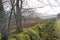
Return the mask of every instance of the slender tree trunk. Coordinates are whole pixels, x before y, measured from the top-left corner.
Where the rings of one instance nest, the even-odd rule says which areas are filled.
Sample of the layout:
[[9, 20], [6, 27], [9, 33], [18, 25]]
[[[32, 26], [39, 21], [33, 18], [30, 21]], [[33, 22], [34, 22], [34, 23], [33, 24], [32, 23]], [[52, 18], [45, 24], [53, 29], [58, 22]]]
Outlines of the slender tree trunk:
[[22, 26], [22, 17], [21, 13], [22, 5], [22, 0], [20, 0], [21, 2], [20, 7], [19, 6], [19, 0], [17, 0], [16, 1], [16, 16], [17, 14], [16, 19], [16, 31], [18, 32], [22, 32], [23, 31]]
[[3, 6], [2, 0], [0, 0], [0, 23], [1, 35], [1, 40], [7, 40], [7, 34], [6, 23], [4, 22], [6, 22], [5, 18], [5, 14]]

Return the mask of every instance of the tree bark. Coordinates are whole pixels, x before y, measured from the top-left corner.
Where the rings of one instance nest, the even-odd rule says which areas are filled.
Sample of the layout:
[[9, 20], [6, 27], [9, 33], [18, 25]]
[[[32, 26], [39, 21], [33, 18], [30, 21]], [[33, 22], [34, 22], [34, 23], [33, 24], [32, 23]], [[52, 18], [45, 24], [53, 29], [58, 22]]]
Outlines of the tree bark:
[[22, 0], [20, 0], [21, 2], [21, 3], [19, 8], [19, 0], [17, 0], [16, 1], [16, 11], [17, 9], [16, 14], [16, 31], [18, 32], [22, 32], [23, 31], [22, 26], [22, 17], [21, 13], [22, 7]]
[[0, 23], [1, 35], [1, 40], [7, 40], [7, 34], [6, 23], [4, 22], [6, 22], [5, 18], [5, 14], [3, 6], [2, 0], [0, 0]]

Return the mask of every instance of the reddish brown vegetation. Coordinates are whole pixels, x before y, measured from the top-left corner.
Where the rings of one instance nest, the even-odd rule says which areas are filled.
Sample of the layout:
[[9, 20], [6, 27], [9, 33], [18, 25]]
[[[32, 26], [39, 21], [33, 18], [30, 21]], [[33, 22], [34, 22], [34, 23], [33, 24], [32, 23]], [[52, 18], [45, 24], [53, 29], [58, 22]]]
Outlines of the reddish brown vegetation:
[[45, 20], [38, 19], [34, 19], [36, 20], [28, 21], [24, 21], [22, 22], [22, 26], [27, 28], [30, 27], [34, 26], [35, 25], [44, 21]]
[[[27, 21], [22, 21], [22, 27], [26, 28], [31, 27], [39, 23], [41, 23], [47, 20], [37, 19], [33, 19], [35, 20]], [[16, 28], [16, 24], [14, 23], [12, 23], [11, 26], [11, 28]]]

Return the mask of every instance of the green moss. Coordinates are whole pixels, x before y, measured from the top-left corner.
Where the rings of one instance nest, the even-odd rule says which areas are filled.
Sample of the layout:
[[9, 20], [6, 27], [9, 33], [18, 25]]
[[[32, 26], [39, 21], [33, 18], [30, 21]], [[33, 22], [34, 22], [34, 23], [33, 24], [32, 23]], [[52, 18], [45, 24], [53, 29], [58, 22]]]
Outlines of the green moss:
[[30, 36], [27, 34], [21, 33], [23, 34], [15, 35], [13, 36], [8, 39], [9, 40], [30, 40]]
[[7, 40], [16, 40], [16, 38], [10, 38]]
[[7, 40], [19, 40], [21, 38], [19, 36], [15, 35], [8, 38], [10, 39]]
[[28, 34], [20, 34], [20, 40], [30, 40], [30, 38]]
[[33, 39], [32, 40], [36, 38], [36, 39], [41, 40], [41, 39], [38, 33], [35, 31], [31, 29], [29, 29], [24, 32], [29, 35], [31, 35], [29, 36]]

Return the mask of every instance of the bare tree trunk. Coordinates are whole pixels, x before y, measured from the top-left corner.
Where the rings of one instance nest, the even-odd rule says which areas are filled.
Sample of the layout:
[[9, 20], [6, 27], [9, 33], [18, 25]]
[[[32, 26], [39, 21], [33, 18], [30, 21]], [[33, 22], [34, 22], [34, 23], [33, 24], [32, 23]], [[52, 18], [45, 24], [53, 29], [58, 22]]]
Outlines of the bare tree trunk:
[[1, 40], [7, 40], [7, 32], [6, 25], [5, 14], [3, 6], [2, 0], [0, 0], [0, 23], [1, 35]]
[[20, 0], [21, 2], [21, 3], [19, 8], [19, 0], [17, 0], [16, 1], [16, 16], [17, 14], [16, 19], [16, 31], [18, 32], [22, 32], [23, 31], [22, 26], [22, 17], [21, 13], [22, 7], [22, 0]]

